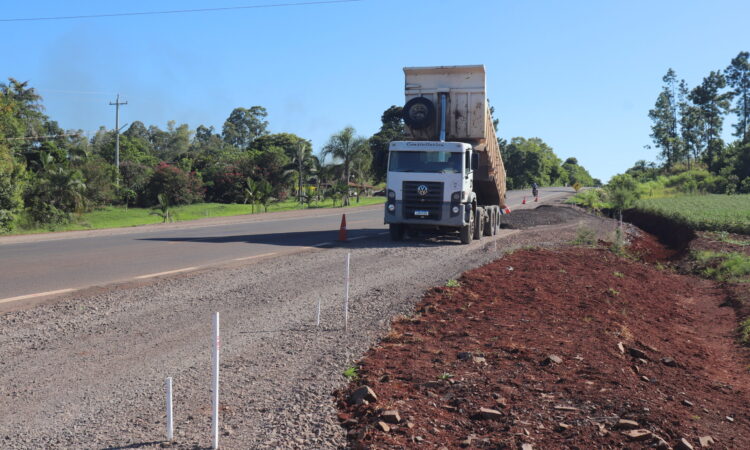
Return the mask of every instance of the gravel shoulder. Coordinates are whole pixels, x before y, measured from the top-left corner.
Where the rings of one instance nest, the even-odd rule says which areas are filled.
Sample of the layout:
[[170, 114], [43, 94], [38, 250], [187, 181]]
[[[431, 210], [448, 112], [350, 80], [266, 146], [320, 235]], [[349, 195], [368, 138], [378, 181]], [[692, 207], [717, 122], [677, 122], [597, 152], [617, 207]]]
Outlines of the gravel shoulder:
[[[0, 440], [2, 448], [158, 448], [164, 436], [164, 378], [173, 376], [175, 396], [175, 448], [200, 448], [210, 445], [210, 371], [211, 313], [222, 313], [222, 355], [221, 374], [222, 448], [339, 448], [346, 445], [345, 433], [338, 423], [332, 392], [346, 384], [340, 373], [388, 331], [393, 316], [409, 313], [426, 289], [488, 262], [507, 251], [528, 246], [550, 246], [575, 239], [583, 229], [594, 231], [599, 238], [610, 239], [614, 223], [578, 211], [563, 223], [520, 230], [504, 230], [499, 236], [466, 246], [432, 237], [395, 244], [382, 237], [360, 240], [343, 247], [314, 250], [241, 266], [229, 266], [158, 280], [148, 284], [74, 296], [52, 303], [0, 315]], [[351, 304], [349, 333], [344, 333], [342, 308], [344, 259], [351, 252]], [[322, 301], [321, 327], [314, 327], [315, 304]]]

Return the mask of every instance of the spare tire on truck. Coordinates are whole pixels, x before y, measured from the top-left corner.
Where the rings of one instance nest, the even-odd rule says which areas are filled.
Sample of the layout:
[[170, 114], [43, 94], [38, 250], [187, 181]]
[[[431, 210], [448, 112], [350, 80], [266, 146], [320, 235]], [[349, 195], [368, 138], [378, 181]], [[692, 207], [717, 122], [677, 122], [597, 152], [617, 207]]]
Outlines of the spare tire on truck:
[[424, 129], [434, 122], [435, 116], [435, 108], [432, 102], [428, 99], [424, 97], [415, 97], [408, 101], [404, 107], [402, 113], [403, 120], [411, 129]]

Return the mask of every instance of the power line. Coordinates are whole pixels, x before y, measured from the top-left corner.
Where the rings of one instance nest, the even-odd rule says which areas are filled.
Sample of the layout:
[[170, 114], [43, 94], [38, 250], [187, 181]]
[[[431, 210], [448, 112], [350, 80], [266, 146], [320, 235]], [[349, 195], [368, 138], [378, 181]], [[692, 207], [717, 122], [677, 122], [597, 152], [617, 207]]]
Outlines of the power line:
[[62, 16], [23, 18], [0, 19], [0, 22], [42, 21], [78, 19], [132, 16], [155, 15], [176, 14], [206, 12], [265, 8], [282, 7], [305, 6], [358, 2], [365, 0], [322, 0], [320, 1], [294, 2], [256, 5], [224, 7], [176, 10], [138, 12], [100, 14], [69, 16]]

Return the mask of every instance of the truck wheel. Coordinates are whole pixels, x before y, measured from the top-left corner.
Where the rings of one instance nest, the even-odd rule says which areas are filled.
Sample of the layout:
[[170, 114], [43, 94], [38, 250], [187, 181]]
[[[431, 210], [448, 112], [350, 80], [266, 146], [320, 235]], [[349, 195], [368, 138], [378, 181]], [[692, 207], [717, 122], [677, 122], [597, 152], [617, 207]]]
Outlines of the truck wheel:
[[403, 224], [389, 224], [389, 229], [392, 242], [393, 241], [399, 241], [403, 240], [404, 234], [404, 228]]
[[488, 208], [487, 212], [486, 217], [483, 228], [483, 232], [485, 236], [492, 236], [493, 234], [494, 225], [495, 221], [494, 210]]
[[424, 97], [415, 97], [408, 101], [403, 108], [402, 112], [402, 116], [406, 125], [416, 130], [426, 128], [433, 123], [435, 115], [435, 107], [431, 101]]
[[473, 210], [470, 213], [470, 219], [468, 224], [461, 226], [460, 231], [460, 239], [462, 244], [469, 244], [471, 243], [474, 230], [474, 224], [475, 220]]
[[483, 229], [484, 221], [486, 217], [483, 208], [478, 207], [476, 210], [476, 216], [474, 222], [474, 229], [473, 231], [474, 235], [474, 239], [478, 241], [481, 240]]

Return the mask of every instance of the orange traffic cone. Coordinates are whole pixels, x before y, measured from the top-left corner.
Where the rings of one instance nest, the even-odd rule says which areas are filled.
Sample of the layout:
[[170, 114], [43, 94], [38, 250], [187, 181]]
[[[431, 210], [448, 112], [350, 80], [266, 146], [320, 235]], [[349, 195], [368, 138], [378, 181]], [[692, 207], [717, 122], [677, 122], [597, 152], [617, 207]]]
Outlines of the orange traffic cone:
[[341, 241], [347, 241], [346, 217], [346, 216], [343, 213], [339, 232], [339, 236], [338, 240]]
[[522, 205], [523, 203], [525, 206], [526, 202], [526, 197], [524, 196], [522, 201]]

